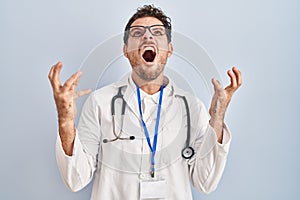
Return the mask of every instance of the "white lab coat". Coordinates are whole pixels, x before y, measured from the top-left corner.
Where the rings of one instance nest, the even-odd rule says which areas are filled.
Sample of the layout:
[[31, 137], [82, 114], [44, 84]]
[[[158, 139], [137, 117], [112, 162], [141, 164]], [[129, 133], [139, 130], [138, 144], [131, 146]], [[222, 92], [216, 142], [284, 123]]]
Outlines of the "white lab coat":
[[[104, 200], [125, 199], [136, 200], [140, 199], [140, 181], [151, 180], [150, 174], [151, 152], [146, 140], [140, 117], [135, 86], [129, 73], [120, 81], [97, 90], [91, 94], [84, 105], [77, 129], [72, 157], [65, 155], [58, 135], [56, 150], [57, 161], [64, 183], [73, 191], [78, 191], [87, 185], [94, 176], [93, 188], [91, 196], [91, 200]], [[216, 134], [210, 125], [207, 110], [201, 101], [190, 94], [176, 87], [170, 80], [164, 90], [157, 145], [157, 152], [155, 158], [155, 179], [165, 180], [167, 184], [166, 199], [175, 200], [192, 199], [190, 182], [200, 191], [207, 194], [215, 189], [221, 178], [225, 165], [230, 143], [230, 133], [224, 124], [224, 131], [223, 144], [218, 144]], [[111, 109], [111, 101], [113, 96], [117, 94], [118, 88], [123, 86], [122, 92], [127, 103], [121, 137], [135, 136], [135, 140], [119, 140], [109, 143], [103, 143], [103, 139], [114, 139]], [[158, 94], [148, 95], [142, 92], [144, 118], [151, 136], [153, 136], [156, 118]], [[182, 158], [181, 153], [186, 144], [187, 129], [186, 110], [182, 99], [174, 95], [182, 95], [186, 97], [190, 108], [191, 126], [191, 136], [190, 145], [195, 149], [195, 155], [189, 160]], [[121, 120], [120, 116], [121, 108], [121, 101], [117, 100], [115, 105], [116, 115], [116, 134], [120, 129]]]

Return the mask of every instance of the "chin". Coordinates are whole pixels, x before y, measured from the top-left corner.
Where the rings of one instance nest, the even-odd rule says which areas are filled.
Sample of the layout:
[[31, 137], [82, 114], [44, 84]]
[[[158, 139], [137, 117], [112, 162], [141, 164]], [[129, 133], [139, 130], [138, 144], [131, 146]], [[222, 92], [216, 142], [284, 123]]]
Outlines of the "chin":
[[153, 65], [149, 65], [149, 62], [148, 65], [144, 65], [136, 66], [133, 68], [136, 74], [143, 80], [148, 81], [152, 81], [156, 79], [161, 75], [163, 74], [164, 66], [164, 65], [153, 63]]

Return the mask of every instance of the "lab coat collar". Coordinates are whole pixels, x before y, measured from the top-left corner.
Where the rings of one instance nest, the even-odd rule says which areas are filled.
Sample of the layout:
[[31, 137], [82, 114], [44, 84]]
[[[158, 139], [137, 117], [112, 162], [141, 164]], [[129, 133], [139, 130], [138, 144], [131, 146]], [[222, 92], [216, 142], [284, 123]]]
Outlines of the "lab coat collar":
[[[127, 73], [126, 75], [122, 77], [119, 81], [115, 83], [116, 88], [122, 87], [126, 87], [122, 91], [124, 96], [124, 100], [125, 100], [128, 106], [137, 117], [139, 118], [140, 113], [139, 115], [138, 109], [139, 111], [137, 99], [136, 88], [132, 79], [131, 74], [132, 73]], [[165, 96], [166, 97], [172, 97], [170, 101], [167, 103], [171, 103], [175, 97], [175, 95], [178, 95], [185, 96], [187, 93], [181, 89], [176, 86], [175, 84], [169, 77], [165, 76], [166, 79], [167, 77], [169, 84], [164, 88], [163, 105], [166, 100]]]
[[[126, 86], [126, 90], [124, 94], [125, 97], [127, 92], [127, 97], [131, 96], [133, 91], [136, 96], [136, 90], [134, 85], [130, 84], [130, 82], [134, 83], [131, 76], [131, 73], [128, 73], [125, 75], [115, 84], [117, 88]], [[168, 96], [172, 96], [175, 97], [175, 95], [182, 95], [182, 96], [186, 95], [186, 91], [184, 91], [176, 86], [176, 85], [173, 81], [173, 80], [166, 76], [164, 77], [167, 78], [169, 82], [167, 86], [166, 86], [164, 90], [165, 90], [164, 95], [167, 94]], [[129, 88], [127, 87], [128, 85], [129, 87]], [[128, 93], [129, 91], [129, 95]]]
[[131, 74], [132, 73], [129, 73], [124, 76], [116, 83], [115, 84], [116, 88], [124, 87], [125, 89], [122, 90], [123, 96], [124, 99], [128, 107], [135, 115], [138, 119], [140, 116], [139, 111], [137, 98], [136, 91], [134, 85], [130, 84]]

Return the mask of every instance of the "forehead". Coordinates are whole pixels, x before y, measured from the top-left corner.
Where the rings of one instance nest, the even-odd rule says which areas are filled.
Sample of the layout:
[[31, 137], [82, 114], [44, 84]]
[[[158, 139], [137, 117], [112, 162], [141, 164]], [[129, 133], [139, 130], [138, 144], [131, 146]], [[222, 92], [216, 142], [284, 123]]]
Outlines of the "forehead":
[[141, 17], [143, 18], [139, 18], [134, 21], [131, 25], [132, 26], [138, 26], [136, 25], [147, 26], [156, 25], [158, 24], [163, 25], [163, 23], [158, 19], [154, 17]]

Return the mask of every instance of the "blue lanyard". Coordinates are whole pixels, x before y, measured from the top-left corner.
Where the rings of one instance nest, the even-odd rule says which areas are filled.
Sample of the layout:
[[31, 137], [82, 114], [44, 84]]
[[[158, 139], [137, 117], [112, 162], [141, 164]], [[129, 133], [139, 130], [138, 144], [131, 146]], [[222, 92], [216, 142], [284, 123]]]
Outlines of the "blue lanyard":
[[138, 86], [136, 84], [138, 102], [140, 115], [141, 117], [142, 124], [147, 141], [149, 147], [152, 153], [151, 162], [152, 167], [151, 168], [151, 176], [154, 177], [154, 173], [155, 169], [154, 167], [155, 163], [155, 156], [157, 144], [158, 129], [159, 125], [161, 108], [162, 100], [164, 86], [162, 83], [162, 85], [160, 88], [160, 94], [158, 107], [157, 114], [155, 129], [153, 143], [153, 145], [151, 145], [149, 133], [145, 123], [143, 119], [142, 109], [141, 105], [141, 101], [140, 90]]

